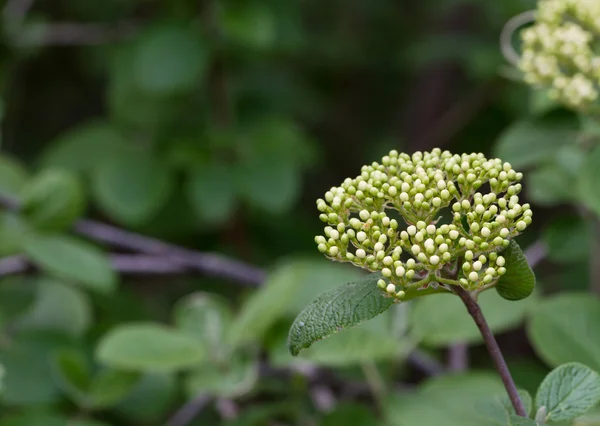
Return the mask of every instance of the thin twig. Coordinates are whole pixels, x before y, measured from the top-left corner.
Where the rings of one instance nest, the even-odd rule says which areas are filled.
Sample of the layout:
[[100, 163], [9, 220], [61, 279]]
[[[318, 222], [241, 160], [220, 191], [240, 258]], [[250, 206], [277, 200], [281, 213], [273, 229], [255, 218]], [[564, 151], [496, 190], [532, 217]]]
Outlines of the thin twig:
[[9, 0], [6, 4], [2, 11], [4, 20], [6, 25], [14, 26], [20, 26], [22, 22], [25, 18], [28, 12], [34, 4], [35, 0]]
[[120, 23], [116, 25], [110, 25], [91, 23], [70, 23], [54, 23], [41, 25], [32, 29], [31, 33], [28, 33], [27, 29], [23, 29], [14, 40], [15, 44], [19, 46], [74, 46], [99, 45], [122, 39], [131, 36], [137, 29], [137, 25], [129, 22]]
[[0, 259], [0, 277], [16, 274], [22, 273], [26, 271], [30, 266], [28, 261], [26, 257], [22, 255], [14, 255]]
[[212, 398], [204, 394], [201, 394], [181, 406], [165, 424], [165, 426], [184, 426], [189, 424], [208, 404]]
[[232, 279], [240, 283], [257, 286], [264, 282], [266, 275], [265, 271], [251, 265], [216, 254], [199, 252], [187, 249], [99, 222], [88, 220], [78, 220], [72, 229], [78, 234], [97, 241], [121, 248], [148, 254], [163, 256], [175, 264], [187, 268], [216, 276]]
[[429, 376], [437, 376], [443, 374], [445, 370], [444, 366], [437, 360], [430, 355], [423, 351], [419, 349], [415, 349], [408, 355], [407, 360], [412, 366], [419, 370], [423, 373]]
[[463, 372], [468, 369], [469, 359], [469, 346], [467, 343], [459, 342], [451, 345], [448, 349], [448, 371], [455, 372]]
[[527, 413], [520, 397], [513, 379], [507, 366], [503, 356], [495, 338], [484, 316], [478, 303], [473, 298], [468, 291], [459, 286], [453, 286], [453, 290], [462, 300], [480, 331], [490, 355], [498, 371], [516, 413], [520, 416], [527, 417]]

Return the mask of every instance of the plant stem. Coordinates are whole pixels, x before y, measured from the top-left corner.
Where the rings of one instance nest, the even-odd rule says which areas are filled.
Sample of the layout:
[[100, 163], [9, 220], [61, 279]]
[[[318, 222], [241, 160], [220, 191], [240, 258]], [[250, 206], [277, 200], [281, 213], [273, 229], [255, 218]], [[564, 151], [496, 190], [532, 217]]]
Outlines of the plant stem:
[[498, 371], [516, 413], [520, 416], [527, 417], [527, 413], [519, 395], [515, 384], [494, 336], [487, 323], [479, 305], [468, 292], [461, 287], [457, 286], [452, 289], [461, 299], [465, 305], [470, 315], [471, 315], [480, 331], [490, 355]]
[[386, 389], [386, 385], [376, 365], [373, 361], [367, 361], [362, 363], [361, 362], [361, 367], [374, 398], [379, 408], [383, 410], [383, 401]]

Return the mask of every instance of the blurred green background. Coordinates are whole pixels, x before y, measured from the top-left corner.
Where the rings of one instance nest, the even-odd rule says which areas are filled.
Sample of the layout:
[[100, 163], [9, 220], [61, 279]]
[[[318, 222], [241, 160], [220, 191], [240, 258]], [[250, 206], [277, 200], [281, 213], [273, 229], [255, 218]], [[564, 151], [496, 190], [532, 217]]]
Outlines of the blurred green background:
[[[361, 275], [352, 266], [332, 264], [317, 254], [313, 238], [323, 230], [314, 204], [317, 197], [392, 149], [409, 152], [439, 147], [459, 153], [475, 151], [501, 157], [526, 174], [524, 198], [533, 205], [535, 224], [519, 241], [536, 267], [539, 285], [535, 297], [519, 302], [501, 301], [496, 294], [483, 294], [481, 302], [520, 387], [533, 393], [549, 368], [571, 360], [600, 369], [600, 302], [588, 293], [600, 287], [593, 242], [600, 198], [596, 164], [585, 165], [586, 155], [599, 137], [599, 127], [549, 101], [543, 92], [529, 89], [501, 55], [498, 36], [510, 17], [535, 7], [534, 0], [424, 0], [419, 2], [396, 0], [102, 0], [4, 0], [0, 58], [0, 200], [4, 208], [0, 217], [0, 358], [4, 371], [0, 426], [203, 425], [312, 425], [487, 426], [474, 408], [478, 399], [503, 392], [475, 329], [459, 301], [431, 298], [398, 306], [365, 325], [329, 338], [294, 360], [287, 352], [286, 333], [295, 315], [320, 293]], [[584, 197], [574, 189], [581, 178], [594, 194]], [[593, 413], [577, 425], [600, 425]]]

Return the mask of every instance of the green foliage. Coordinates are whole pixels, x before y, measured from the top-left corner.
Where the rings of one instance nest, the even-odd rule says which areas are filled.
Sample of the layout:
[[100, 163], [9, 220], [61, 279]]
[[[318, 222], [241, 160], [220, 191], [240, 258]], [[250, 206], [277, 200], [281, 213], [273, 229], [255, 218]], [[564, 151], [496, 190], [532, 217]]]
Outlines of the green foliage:
[[[495, 395], [494, 397], [484, 401], [481, 401], [476, 407], [479, 412], [486, 415], [490, 420], [495, 421], [499, 424], [505, 425], [512, 416], [516, 416], [516, 413], [508, 396], [506, 395]], [[528, 392], [519, 389], [519, 395], [524, 405], [525, 409], [528, 414], [531, 412], [532, 404], [532, 399]]]
[[104, 252], [92, 245], [74, 238], [60, 235], [49, 235], [35, 234], [27, 237], [23, 245], [24, 253], [28, 255], [32, 261], [49, 274], [62, 279], [71, 280], [91, 290], [102, 293], [108, 293], [115, 289], [117, 282], [117, 276]]
[[518, 244], [513, 239], [507, 248], [501, 252], [506, 261], [505, 265], [507, 272], [500, 278], [495, 286], [498, 293], [504, 298], [508, 300], [520, 300], [528, 297], [533, 291], [535, 287], [535, 276], [528, 263], [526, 258]]
[[598, 185], [598, 167], [600, 167], [600, 148], [595, 148], [586, 159], [579, 177], [579, 185], [578, 187], [582, 203], [588, 208], [592, 210], [596, 215], [600, 215], [600, 185]]
[[[438, 346], [444, 346], [456, 341], [475, 342], [481, 342], [481, 336], [479, 331], [469, 315], [460, 299], [452, 295], [442, 295], [424, 298], [415, 302], [410, 314], [410, 321], [413, 333], [420, 340], [429, 345]], [[517, 327], [522, 323], [527, 312], [536, 302], [533, 297], [517, 302], [509, 301], [502, 298], [495, 292], [483, 292], [479, 297], [479, 303], [489, 325], [494, 332], [500, 332]]]
[[22, 205], [21, 210], [25, 217], [37, 228], [44, 231], [62, 231], [71, 226], [75, 220], [81, 216], [85, 208], [85, 200], [84, 189], [76, 176], [69, 172], [58, 169], [48, 169], [41, 172], [29, 181], [22, 190]]
[[289, 348], [292, 355], [298, 355], [300, 351], [309, 347], [315, 342], [343, 329], [353, 327], [382, 313], [392, 306], [394, 299], [384, 296], [376, 284], [381, 274], [372, 274], [359, 281], [341, 286], [324, 294], [314, 301], [301, 312], [293, 323], [289, 333]]
[[600, 376], [588, 367], [578, 363], [568, 363], [562, 365], [551, 372], [541, 384], [536, 396], [535, 403], [537, 408], [545, 407], [547, 414], [544, 421], [557, 421], [570, 420], [580, 416], [600, 402]]
[[600, 351], [600, 338], [595, 331], [596, 324], [600, 321], [600, 301], [586, 294], [572, 294], [557, 295], [542, 301], [533, 311], [527, 329], [529, 337], [538, 355], [551, 366], [556, 367], [564, 363], [573, 362], [579, 362], [593, 369], [600, 369], [600, 360], [597, 355]]
[[201, 362], [206, 355], [204, 346], [186, 333], [162, 325], [150, 323], [133, 323], [115, 327], [100, 340], [96, 349], [96, 356], [99, 361], [110, 367], [143, 372], [164, 371], [172, 371], [192, 366]]

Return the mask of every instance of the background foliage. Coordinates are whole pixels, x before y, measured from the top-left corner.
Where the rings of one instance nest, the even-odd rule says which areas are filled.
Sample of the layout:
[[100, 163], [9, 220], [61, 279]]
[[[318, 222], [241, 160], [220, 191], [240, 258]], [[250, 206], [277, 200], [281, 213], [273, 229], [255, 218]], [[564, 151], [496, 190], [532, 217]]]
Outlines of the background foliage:
[[[498, 45], [498, 35], [509, 17], [536, 6], [533, 0], [476, 1], [306, 0], [174, 0], [39, 1], [13, 0], [4, 3], [0, 60], [1, 126], [0, 195], [4, 208], [0, 218], [0, 360], [3, 366], [0, 426], [203, 425], [443, 425], [482, 426], [486, 421], [473, 406], [503, 391], [482, 346], [479, 335], [458, 298], [435, 296], [399, 305], [369, 322], [316, 344], [297, 359], [288, 354], [286, 339], [293, 318], [315, 297], [361, 275], [351, 267], [331, 264], [316, 254], [313, 237], [321, 230], [313, 200], [391, 148], [409, 152], [441, 146], [456, 152], [478, 151], [501, 157], [526, 174], [526, 200], [534, 205], [535, 228], [519, 239], [539, 279], [535, 295], [520, 302], [507, 302], [493, 292], [482, 294], [481, 305], [504, 350], [518, 386], [533, 395], [545, 374], [562, 363], [578, 362], [600, 371], [600, 281], [597, 218], [600, 213], [600, 149], [593, 149], [600, 136], [599, 123], [566, 111], [518, 81], [520, 75], [506, 65]], [[600, 410], [577, 420], [575, 425], [600, 425]]]

